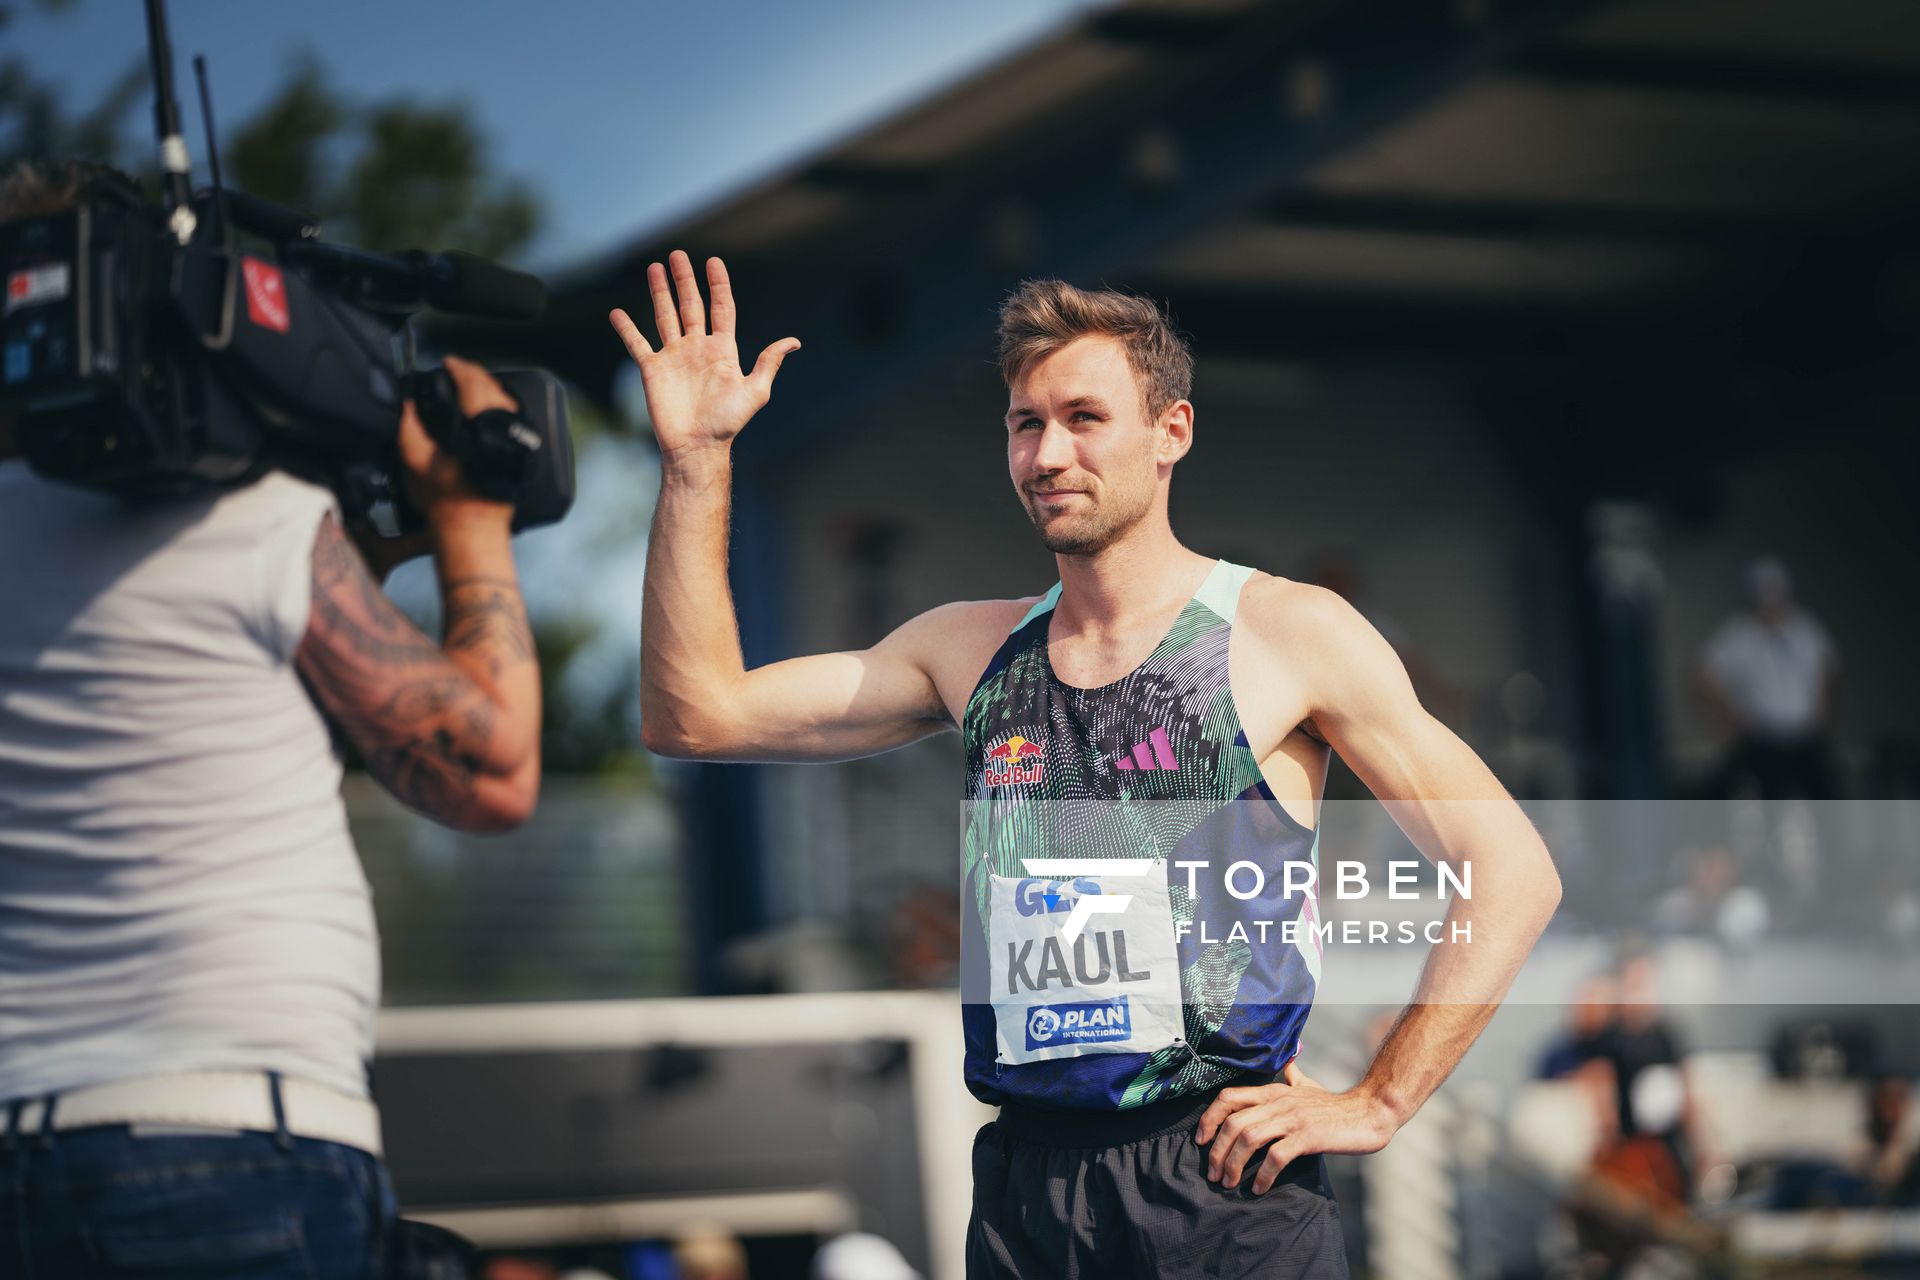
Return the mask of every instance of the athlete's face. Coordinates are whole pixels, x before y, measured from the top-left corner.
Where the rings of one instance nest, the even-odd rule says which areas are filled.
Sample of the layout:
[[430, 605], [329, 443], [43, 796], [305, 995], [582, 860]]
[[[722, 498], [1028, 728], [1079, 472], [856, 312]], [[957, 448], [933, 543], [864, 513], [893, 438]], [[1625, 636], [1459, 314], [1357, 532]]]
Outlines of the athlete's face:
[[1103, 336], [1079, 338], [1028, 369], [1011, 388], [1007, 419], [1009, 472], [1015, 488], [1048, 549], [1056, 554], [1090, 555], [1106, 548], [1140, 523], [1154, 507], [1170, 469], [1190, 440], [1191, 406], [1182, 400], [1157, 420], [1146, 417], [1139, 386], [1119, 340]]

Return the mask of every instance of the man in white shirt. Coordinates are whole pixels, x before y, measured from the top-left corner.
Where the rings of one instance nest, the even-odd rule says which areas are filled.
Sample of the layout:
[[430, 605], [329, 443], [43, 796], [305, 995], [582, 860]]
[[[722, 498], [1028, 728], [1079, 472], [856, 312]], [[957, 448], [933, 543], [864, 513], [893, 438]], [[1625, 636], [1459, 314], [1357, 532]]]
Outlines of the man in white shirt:
[[[450, 826], [499, 830], [524, 820], [538, 796], [538, 672], [509, 546], [512, 506], [480, 498], [407, 407], [399, 435], [406, 480], [429, 531], [443, 596], [444, 643], [432, 644], [386, 599], [342, 529], [331, 492], [275, 471], [248, 485], [172, 501], [137, 503], [43, 479], [15, 454], [12, 424], [0, 418], [0, 951], [0, 1274], [43, 1280], [84, 1275], [376, 1276], [395, 1211], [366, 1080], [380, 970], [369, 892], [348, 832], [328, 720], [361, 752], [372, 775], [403, 801]], [[99, 191], [103, 170], [82, 163], [24, 167], [0, 181], [0, 221], [59, 212]], [[464, 414], [513, 404], [484, 369], [448, 360]]]
[[1761, 558], [1748, 567], [1746, 581], [1749, 608], [1725, 620], [1704, 647], [1701, 666], [1703, 686], [1709, 701], [1734, 738], [1722, 776], [1730, 788], [1752, 785], [1765, 798], [1831, 798], [1836, 792], [1827, 739], [1838, 671], [1836, 650], [1822, 625], [1794, 602], [1792, 580], [1784, 564], [1773, 558]]

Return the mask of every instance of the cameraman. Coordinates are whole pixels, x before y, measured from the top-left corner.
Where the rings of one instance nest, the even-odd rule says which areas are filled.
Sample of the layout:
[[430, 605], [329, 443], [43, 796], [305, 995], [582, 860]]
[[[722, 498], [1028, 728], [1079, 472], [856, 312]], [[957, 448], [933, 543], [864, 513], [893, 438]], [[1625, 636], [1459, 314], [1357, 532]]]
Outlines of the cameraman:
[[[378, 997], [378, 954], [369, 891], [350, 838], [326, 719], [338, 726], [389, 792], [438, 821], [467, 830], [506, 830], [527, 818], [538, 795], [540, 695], [534, 653], [509, 546], [511, 507], [479, 498], [407, 406], [398, 441], [411, 495], [426, 521], [444, 607], [444, 642], [437, 648], [388, 601], [343, 531], [329, 491], [276, 471], [243, 488], [143, 505], [41, 479], [19, 459], [10, 424], [0, 421], [0, 1275], [46, 1278], [96, 1275], [374, 1277], [395, 1213], [366, 1075]], [[0, 181], [0, 221], [72, 208], [108, 171], [87, 164], [23, 167]], [[513, 403], [479, 366], [448, 359], [464, 414]]]

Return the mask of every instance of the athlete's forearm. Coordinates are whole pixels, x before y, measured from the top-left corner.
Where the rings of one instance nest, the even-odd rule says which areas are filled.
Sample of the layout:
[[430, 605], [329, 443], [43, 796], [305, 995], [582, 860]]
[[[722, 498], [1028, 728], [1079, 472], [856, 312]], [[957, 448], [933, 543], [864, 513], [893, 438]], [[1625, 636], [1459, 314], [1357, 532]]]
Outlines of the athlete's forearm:
[[661, 489], [650, 536], [642, 603], [640, 689], [643, 738], [649, 749], [674, 754], [695, 753], [725, 713], [728, 698], [745, 672], [737, 621], [727, 579], [727, 547], [732, 473], [730, 451], [722, 446], [663, 456]]
[[1494, 851], [1471, 859], [1472, 894], [1453, 897], [1445, 922], [1443, 940], [1430, 948], [1413, 1003], [1403, 1010], [1381, 1045], [1359, 1088], [1376, 1100], [1394, 1128], [1406, 1122], [1449, 1075], [1491, 1019], [1558, 904], [1561, 888], [1544, 847], [1516, 806], [1498, 831], [1488, 829], [1473, 846]]

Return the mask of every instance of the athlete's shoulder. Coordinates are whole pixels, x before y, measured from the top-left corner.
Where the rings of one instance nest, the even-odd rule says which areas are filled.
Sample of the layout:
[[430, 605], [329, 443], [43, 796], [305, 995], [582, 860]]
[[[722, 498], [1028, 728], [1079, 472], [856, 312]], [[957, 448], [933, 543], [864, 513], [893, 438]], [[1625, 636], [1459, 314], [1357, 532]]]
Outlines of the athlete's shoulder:
[[1326, 588], [1255, 570], [1241, 591], [1235, 622], [1270, 637], [1342, 628], [1361, 618], [1357, 611], [1338, 594]]
[[883, 642], [886, 646], [913, 650], [925, 670], [976, 674], [1041, 596], [1013, 599], [956, 601], [936, 606], [907, 621]]
[[977, 635], [996, 634], [1002, 638], [1011, 631], [1042, 596], [1030, 596], [1021, 598], [955, 601], [936, 606], [916, 616], [902, 627], [902, 632], [909, 629], [932, 636], [944, 635], [955, 639]]
[[1382, 705], [1382, 697], [1397, 705], [1401, 694], [1412, 695], [1404, 668], [1394, 649], [1353, 605], [1331, 589], [1263, 575], [1247, 584], [1240, 609], [1247, 629], [1254, 639], [1253, 656], [1267, 661], [1275, 671], [1286, 673], [1318, 724], [1324, 725], [1323, 715]]
[[883, 644], [908, 650], [913, 660], [935, 684], [955, 723], [972, 690], [1000, 646], [1041, 596], [1014, 599], [955, 601], [932, 608], [903, 624]]

